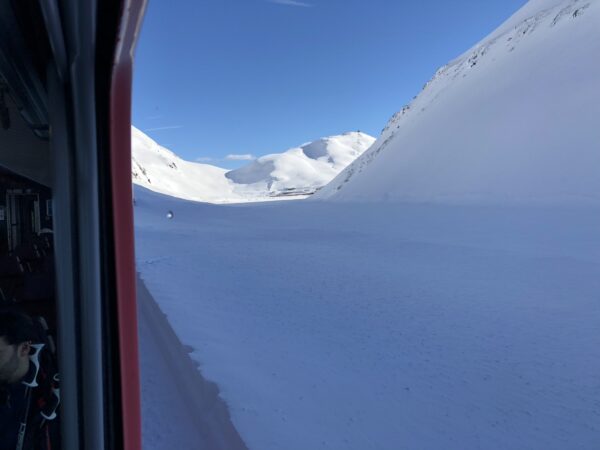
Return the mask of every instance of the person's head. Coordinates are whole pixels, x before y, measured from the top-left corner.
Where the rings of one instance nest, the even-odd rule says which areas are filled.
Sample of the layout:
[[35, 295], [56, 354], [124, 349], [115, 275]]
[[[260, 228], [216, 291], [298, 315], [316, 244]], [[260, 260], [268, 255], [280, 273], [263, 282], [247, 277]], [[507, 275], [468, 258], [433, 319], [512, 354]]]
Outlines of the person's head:
[[35, 337], [35, 328], [32, 319], [22, 313], [10, 311], [0, 311], [0, 384], [11, 384], [16, 382], [25, 376], [29, 367], [29, 355], [32, 341]]

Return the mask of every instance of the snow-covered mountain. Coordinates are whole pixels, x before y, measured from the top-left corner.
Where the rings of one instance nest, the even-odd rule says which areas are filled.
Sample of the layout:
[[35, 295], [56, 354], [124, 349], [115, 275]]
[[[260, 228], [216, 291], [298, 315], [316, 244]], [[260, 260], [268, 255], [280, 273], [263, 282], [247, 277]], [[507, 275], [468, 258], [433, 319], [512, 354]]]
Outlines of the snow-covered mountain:
[[483, 203], [600, 203], [600, 126], [600, 0], [531, 0], [495, 31], [461, 56], [440, 68], [417, 97], [393, 116], [374, 145], [313, 198], [347, 201], [397, 201]]
[[157, 192], [185, 199], [218, 203], [261, 201], [282, 197], [296, 196], [301, 199], [313, 193], [331, 180], [375, 141], [373, 137], [361, 132], [351, 132], [341, 135], [328, 137], [288, 150], [283, 153], [264, 156], [239, 169], [230, 171], [211, 165], [192, 162], [183, 160], [171, 151], [161, 146], [141, 131], [132, 126], [132, 176], [133, 182]]
[[136, 128], [132, 126], [132, 179], [134, 183], [148, 188], [154, 191], [176, 197], [192, 200], [220, 203], [236, 201], [243, 201], [243, 199], [233, 192], [233, 185], [225, 176], [227, 170], [212, 165], [196, 163], [183, 160], [171, 151], [161, 146], [152, 139]]
[[350, 132], [342, 135], [328, 137], [287, 150], [283, 153], [266, 155], [239, 169], [228, 172], [226, 177], [242, 187], [243, 192], [253, 191], [260, 194], [275, 195], [295, 195], [310, 194], [328, 183], [342, 170], [371, 146], [376, 139], [362, 132]]

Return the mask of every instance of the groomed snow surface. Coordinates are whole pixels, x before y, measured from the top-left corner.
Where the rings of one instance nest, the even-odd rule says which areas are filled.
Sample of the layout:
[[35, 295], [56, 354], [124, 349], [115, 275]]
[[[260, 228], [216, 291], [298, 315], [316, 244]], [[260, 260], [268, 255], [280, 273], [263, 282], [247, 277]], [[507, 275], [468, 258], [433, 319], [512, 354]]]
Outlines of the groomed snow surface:
[[231, 414], [233, 422], [249, 449], [469, 449], [598, 449], [600, 442], [600, 301], [600, 209], [588, 208], [537, 208], [292, 202], [230, 206], [201, 204], [174, 199], [137, 188], [136, 223], [138, 270], [182, 342], [194, 348], [191, 357], [199, 363], [204, 377], [217, 383]]

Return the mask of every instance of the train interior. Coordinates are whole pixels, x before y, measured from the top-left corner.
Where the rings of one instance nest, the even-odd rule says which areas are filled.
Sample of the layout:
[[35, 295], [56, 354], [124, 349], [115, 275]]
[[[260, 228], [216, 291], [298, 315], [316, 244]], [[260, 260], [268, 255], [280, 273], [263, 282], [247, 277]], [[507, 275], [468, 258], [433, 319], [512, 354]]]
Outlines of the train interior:
[[52, 190], [50, 186], [51, 172], [49, 168], [47, 130], [33, 130], [22, 116], [6, 83], [0, 77], [0, 304], [4, 307], [17, 309], [40, 320], [52, 340], [56, 330], [56, 309]]

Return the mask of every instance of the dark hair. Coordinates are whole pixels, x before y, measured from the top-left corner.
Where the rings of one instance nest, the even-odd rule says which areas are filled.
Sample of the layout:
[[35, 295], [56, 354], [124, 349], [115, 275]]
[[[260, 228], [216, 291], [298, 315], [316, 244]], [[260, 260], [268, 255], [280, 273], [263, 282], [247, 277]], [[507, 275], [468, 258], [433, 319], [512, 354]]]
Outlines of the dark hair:
[[37, 334], [33, 320], [26, 315], [20, 312], [12, 310], [0, 310], [0, 337], [4, 338], [7, 341], [9, 345], [17, 345], [29, 341], [35, 340]]

